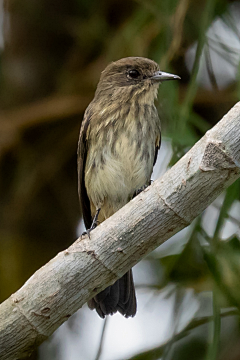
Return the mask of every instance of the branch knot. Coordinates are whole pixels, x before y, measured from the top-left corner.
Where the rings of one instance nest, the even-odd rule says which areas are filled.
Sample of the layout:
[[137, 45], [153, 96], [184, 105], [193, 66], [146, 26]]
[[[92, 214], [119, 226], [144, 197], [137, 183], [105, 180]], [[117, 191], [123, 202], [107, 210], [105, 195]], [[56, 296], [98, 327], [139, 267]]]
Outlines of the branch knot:
[[226, 152], [224, 145], [220, 142], [218, 142], [211, 140], [211, 141], [207, 143], [199, 168], [200, 170], [205, 171], [212, 171], [220, 169], [232, 169], [237, 167], [233, 160]]

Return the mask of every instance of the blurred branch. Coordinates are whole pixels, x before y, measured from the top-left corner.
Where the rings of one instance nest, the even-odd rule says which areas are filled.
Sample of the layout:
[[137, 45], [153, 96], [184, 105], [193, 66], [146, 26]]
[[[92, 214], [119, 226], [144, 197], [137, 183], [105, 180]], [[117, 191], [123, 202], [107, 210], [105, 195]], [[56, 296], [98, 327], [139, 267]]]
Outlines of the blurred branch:
[[23, 107], [19, 109], [10, 111], [2, 111], [0, 115], [0, 125], [1, 129], [0, 138], [0, 157], [20, 138], [21, 131], [23, 131], [30, 127], [36, 126], [42, 124], [61, 120], [63, 118], [83, 113], [90, 100], [90, 98], [86, 96], [75, 95], [65, 96], [56, 96], [50, 97]]
[[[240, 227], [240, 220], [236, 218], [230, 214], [229, 213], [226, 215], [226, 219], [227, 218], [234, 224]], [[212, 203], [213, 207], [219, 211], [221, 210], [221, 206], [217, 205], [219, 204], [213, 203], [213, 205]]]
[[213, 360], [217, 359], [217, 354], [218, 356], [220, 342], [221, 326], [221, 314], [219, 305], [218, 300], [218, 296], [216, 284], [213, 289], [213, 305], [212, 303], [213, 308], [213, 312], [212, 331], [212, 342], [211, 340], [208, 347], [208, 351], [206, 356], [206, 360]]
[[103, 345], [105, 337], [106, 332], [106, 328], [109, 318], [110, 317], [106, 317], [104, 320], [104, 322], [101, 335], [99, 346], [95, 360], [99, 360], [101, 356], [102, 352]]
[[206, 0], [206, 8], [203, 14], [201, 21], [201, 29], [197, 46], [194, 63], [193, 64], [191, 78], [185, 98], [181, 109], [179, 121], [184, 129], [185, 125], [186, 126], [193, 103], [197, 90], [198, 86], [197, 81], [197, 76], [199, 68], [201, 56], [203, 51], [206, 40], [206, 31], [212, 19], [213, 14], [214, 10], [215, 0]]
[[48, 263], [40, 269], [14, 294], [0, 305], [0, 356], [2, 360], [20, 359], [29, 354], [89, 299], [122, 276], [143, 257], [180, 230], [188, 225], [227, 187], [240, 177], [240, 101], [231, 110], [218, 124], [209, 131], [205, 135], [191, 150], [162, 177], [155, 182], [111, 217], [91, 232], [91, 240], [86, 237], [78, 239], [75, 243], [66, 250], [60, 253]]
[[161, 68], [165, 68], [167, 63], [171, 61], [179, 51], [182, 45], [183, 37], [183, 27], [184, 23], [187, 13], [189, 5], [190, 0], [181, 0], [178, 5], [175, 12], [171, 22], [172, 24], [173, 30], [172, 41], [169, 48], [167, 52], [164, 56], [161, 61]]
[[[238, 99], [237, 95], [234, 90], [232, 91], [228, 89], [229, 90], [219, 90], [218, 92], [214, 91], [210, 91], [206, 89], [201, 89], [200, 87], [197, 92], [196, 96], [194, 100], [194, 106], [219, 106], [219, 104], [223, 104], [227, 106], [232, 106]], [[183, 102], [185, 97], [187, 96], [188, 87], [183, 85], [182, 85], [179, 92], [180, 102]]]
[[209, 44], [207, 39], [204, 51], [206, 60], [206, 65], [209, 78], [212, 86], [214, 90], [214, 92], [218, 92], [219, 90], [216, 78], [214, 72], [214, 68], [212, 63], [211, 54], [209, 48]]
[[[191, 321], [188, 325], [172, 338], [160, 346], [129, 358], [128, 360], [144, 360], [146, 359], [157, 360], [161, 357], [163, 353], [165, 348], [171, 343], [178, 341], [187, 336], [190, 331], [197, 328], [198, 327], [208, 323], [214, 320], [214, 316], [204, 316], [202, 317], [196, 318]], [[236, 310], [231, 310], [220, 313], [221, 318], [231, 316], [239, 316], [239, 312]]]

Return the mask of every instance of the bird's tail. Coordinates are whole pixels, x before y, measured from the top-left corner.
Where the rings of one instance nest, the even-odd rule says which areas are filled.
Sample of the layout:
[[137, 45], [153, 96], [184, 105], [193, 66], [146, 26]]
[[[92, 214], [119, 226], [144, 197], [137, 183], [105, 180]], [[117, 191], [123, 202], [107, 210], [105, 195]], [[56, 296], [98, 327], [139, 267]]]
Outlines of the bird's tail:
[[127, 318], [132, 317], [136, 314], [137, 305], [136, 307], [136, 300], [135, 289], [133, 280], [132, 269], [131, 269], [121, 278], [117, 280], [114, 284], [108, 287], [104, 290], [98, 294], [88, 302], [89, 309], [95, 309], [101, 318], [103, 318], [107, 315], [112, 315], [118, 311]]

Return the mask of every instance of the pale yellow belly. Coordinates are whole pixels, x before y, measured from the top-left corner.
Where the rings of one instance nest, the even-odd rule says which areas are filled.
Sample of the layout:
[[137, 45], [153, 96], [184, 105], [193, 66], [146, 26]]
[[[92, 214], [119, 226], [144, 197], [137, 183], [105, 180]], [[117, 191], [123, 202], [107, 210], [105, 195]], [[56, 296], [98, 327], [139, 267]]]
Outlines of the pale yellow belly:
[[118, 210], [128, 202], [136, 191], [145, 185], [149, 183], [152, 171], [154, 154], [154, 144], [146, 140], [142, 140], [141, 145], [136, 142], [131, 142], [129, 138], [124, 134], [119, 138], [113, 152], [110, 146], [106, 145], [95, 158], [95, 166], [92, 166], [92, 160], [87, 158], [85, 177], [85, 182], [87, 191], [91, 204], [91, 211], [93, 216], [97, 208], [101, 208], [98, 220], [102, 221], [110, 216]]

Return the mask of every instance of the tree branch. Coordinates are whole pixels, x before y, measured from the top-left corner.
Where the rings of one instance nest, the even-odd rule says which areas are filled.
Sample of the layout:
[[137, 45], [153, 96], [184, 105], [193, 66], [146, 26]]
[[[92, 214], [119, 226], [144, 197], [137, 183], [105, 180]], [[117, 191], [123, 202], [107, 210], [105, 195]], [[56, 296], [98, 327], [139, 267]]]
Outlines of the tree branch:
[[217, 125], [213, 128], [177, 163], [168, 172], [111, 217], [91, 232], [91, 240], [85, 237], [76, 241], [66, 250], [61, 252], [33, 275], [17, 292], [0, 305], [0, 356], [2, 360], [20, 359], [29, 354], [89, 299], [122, 276], [144, 256], [189, 224], [227, 187], [240, 177], [240, 101], [231, 110]]

